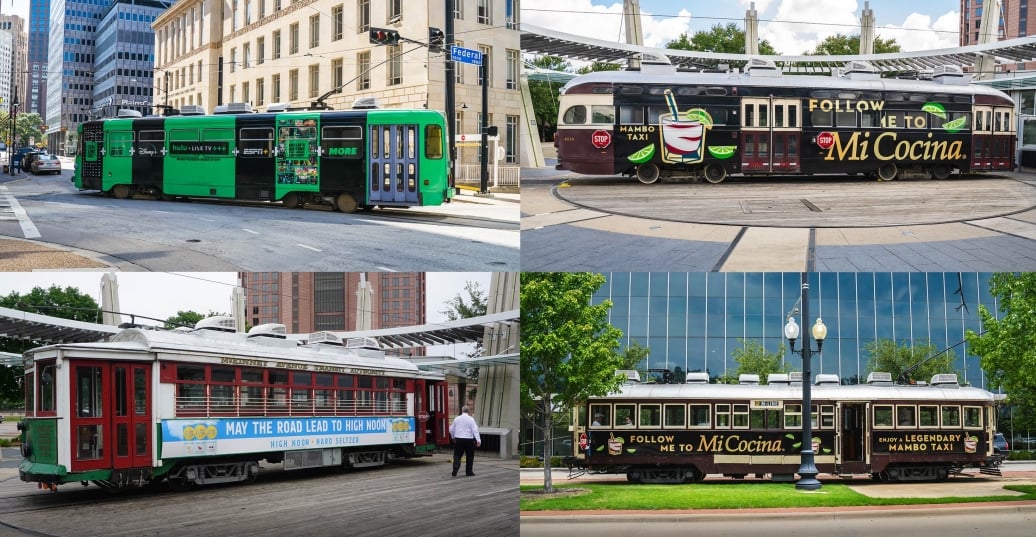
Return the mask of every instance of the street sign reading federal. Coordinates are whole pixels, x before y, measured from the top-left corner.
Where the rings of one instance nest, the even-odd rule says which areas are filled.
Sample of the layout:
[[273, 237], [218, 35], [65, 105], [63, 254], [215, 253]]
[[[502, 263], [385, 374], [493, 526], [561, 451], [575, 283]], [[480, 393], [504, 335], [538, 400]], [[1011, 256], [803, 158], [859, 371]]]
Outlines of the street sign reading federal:
[[475, 50], [453, 46], [451, 49], [451, 59], [456, 62], [466, 63], [479, 66], [482, 65], [482, 52]]

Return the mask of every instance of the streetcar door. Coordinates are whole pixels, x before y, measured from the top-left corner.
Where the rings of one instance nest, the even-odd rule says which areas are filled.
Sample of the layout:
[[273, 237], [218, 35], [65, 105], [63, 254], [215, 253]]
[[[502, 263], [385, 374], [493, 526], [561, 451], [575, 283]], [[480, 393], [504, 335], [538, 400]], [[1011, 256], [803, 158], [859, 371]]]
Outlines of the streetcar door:
[[75, 171], [76, 187], [81, 189], [102, 190], [103, 158], [105, 153], [103, 123], [94, 121], [83, 123], [80, 143], [81, 149], [77, 154], [77, 165]]
[[144, 364], [128, 364], [116, 363], [111, 366], [111, 405], [113, 465], [115, 469], [151, 466], [151, 434], [150, 367]]
[[993, 160], [992, 154], [993, 148], [993, 111], [992, 107], [986, 106], [975, 106], [974, 113], [974, 124], [972, 149], [973, 147], [972, 169], [979, 170], [988, 170], [992, 168]]
[[800, 170], [801, 112], [801, 102], [795, 99], [770, 98], [746, 98], [742, 100], [742, 129], [741, 138], [742, 172], [747, 173], [796, 173]]
[[839, 407], [839, 442], [840, 462], [844, 472], [859, 472], [864, 463], [866, 451], [865, 446], [866, 435], [865, 426], [866, 414], [865, 403], [849, 402], [840, 402]]
[[416, 446], [423, 446], [429, 443], [429, 428], [432, 424], [428, 410], [428, 397], [425, 380], [415, 380], [413, 389], [414, 407], [408, 414], [415, 417], [415, 442]]
[[70, 361], [71, 368], [70, 387], [70, 422], [72, 446], [71, 471], [76, 472], [109, 468], [111, 460], [109, 416], [106, 397], [109, 393], [109, 364], [101, 362], [92, 362]]
[[419, 173], [419, 132], [417, 124], [401, 124], [379, 125], [370, 125], [370, 141], [371, 147], [370, 156], [369, 201], [370, 205], [389, 204], [418, 204], [417, 184]]

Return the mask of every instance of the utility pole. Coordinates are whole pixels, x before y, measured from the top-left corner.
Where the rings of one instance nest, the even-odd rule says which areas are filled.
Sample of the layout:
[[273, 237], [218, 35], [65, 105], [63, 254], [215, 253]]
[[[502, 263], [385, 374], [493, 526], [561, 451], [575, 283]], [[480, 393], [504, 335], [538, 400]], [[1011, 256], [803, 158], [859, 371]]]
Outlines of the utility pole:
[[[455, 168], [457, 156], [456, 141], [457, 128], [456, 123], [456, 85], [455, 64], [452, 59], [452, 55], [449, 50], [444, 49], [445, 73], [445, 111], [447, 128], [449, 165], [448, 178], [448, 187], [455, 188], [456, 172]], [[445, 11], [444, 40], [446, 47], [451, 48], [455, 45], [454, 10], [454, 0], [445, 0]], [[483, 139], [483, 148], [486, 143]]]
[[489, 59], [487, 54], [484, 53], [480, 67], [482, 90], [482, 98], [480, 130], [481, 131], [480, 164], [480, 189], [479, 193], [485, 195], [489, 193], [488, 188], [488, 162], [489, 158], [488, 143], [489, 128], [488, 121], [488, 85], [489, 81], [488, 64]]

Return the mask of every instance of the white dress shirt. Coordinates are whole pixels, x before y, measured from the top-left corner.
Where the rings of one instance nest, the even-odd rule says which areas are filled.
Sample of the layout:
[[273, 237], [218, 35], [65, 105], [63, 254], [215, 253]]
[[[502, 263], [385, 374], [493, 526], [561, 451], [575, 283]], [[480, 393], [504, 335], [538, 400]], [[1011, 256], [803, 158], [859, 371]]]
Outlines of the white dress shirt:
[[450, 433], [453, 438], [474, 438], [477, 443], [481, 443], [478, 427], [474, 419], [469, 415], [465, 413], [456, 417], [449, 429]]

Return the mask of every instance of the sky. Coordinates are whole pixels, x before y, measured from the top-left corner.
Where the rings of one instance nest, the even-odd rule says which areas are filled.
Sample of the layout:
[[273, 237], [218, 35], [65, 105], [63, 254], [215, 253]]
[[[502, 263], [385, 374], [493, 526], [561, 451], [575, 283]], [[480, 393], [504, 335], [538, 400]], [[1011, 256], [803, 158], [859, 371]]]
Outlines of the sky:
[[[232, 291], [236, 283], [236, 273], [145, 273], [118, 272], [116, 276], [120, 291], [120, 304], [119, 311], [159, 319], [165, 319], [182, 311], [189, 310], [205, 314], [211, 312], [230, 313]], [[77, 287], [82, 293], [92, 296], [100, 305], [100, 290], [101, 272], [30, 272], [26, 273], [3, 273], [0, 277], [0, 296], [6, 296], [12, 292], [27, 294], [36, 286], [46, 289], [52, 285]], [[439, 310], [445, 309], [444, 303], [459, 294], [467, 298], [464, 288], [466, 281], [476, 281], [482, 290], [488, 293], [492, 273], [432, 273], [427, 273], [426, 289], [427, 323], [433, 323], [446, 320]], [[138, 324], [162, 324], [138, 318]]]
[[[738, 0], [712, 1], [672, 0], [640, 0], [644, 45], [652, 47], [661, 47], [685, 33], [689, 35], [733, 22], [743, 29], [745, 12], [752, 2], [758, 14], [760, 38], [769, 41], [781, 55], [799, 55], [814, 49], [819, 42], [831, 35], [859, 33], [859, 24], [864, 6], [864, 0]], [[884, 39], [894, 38], [904, 51], [918, 51], [957, 47], [959, 43], [960, 0], [869, 0], [869, 7], [874, 13], [877, 36]], [[622, 0], [522, 0], [521, 22], [565, 32], [611, 41], [625, 41], [625, 29], [621, 26]]]

